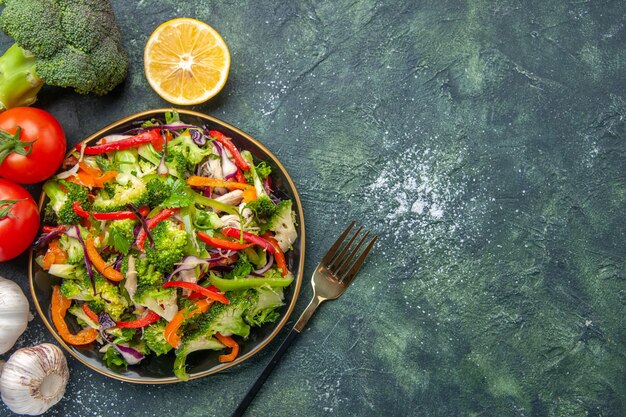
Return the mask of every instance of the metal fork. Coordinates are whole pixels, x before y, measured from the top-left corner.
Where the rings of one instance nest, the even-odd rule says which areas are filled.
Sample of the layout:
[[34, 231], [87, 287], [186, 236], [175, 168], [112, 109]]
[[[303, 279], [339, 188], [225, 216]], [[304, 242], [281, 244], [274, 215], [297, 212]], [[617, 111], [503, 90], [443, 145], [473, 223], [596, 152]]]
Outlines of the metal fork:
[[254, 384], [248, 392], [232, 415], [234, 417], [242, 416], [258, 392], [293, 340], [303, 329], [320, 304], [327, 300], [334, 300], [341, 296], [353, 281], [375, 243], [377, 236], [373, 236], [362, 251], [361, 249], [369, 237], [369, 232], [365, 232], [356, 245], [354, 245], [362, 231], [362, 227], [358, 228], [346, 244], [344, 243], [355, 225], [353, 221], [348, 227], [337, 239], [317, 266], [312, 276], [311, 283], [313, 290], [313, 298], [292, 329]]

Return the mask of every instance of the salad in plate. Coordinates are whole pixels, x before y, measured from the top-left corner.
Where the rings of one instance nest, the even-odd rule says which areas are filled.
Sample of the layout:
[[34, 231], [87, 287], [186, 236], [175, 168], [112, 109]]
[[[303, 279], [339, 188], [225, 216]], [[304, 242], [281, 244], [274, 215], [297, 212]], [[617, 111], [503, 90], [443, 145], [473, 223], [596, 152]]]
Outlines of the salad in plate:
[[[124, 134], [106, 136], [93, 145], [79, 144], [64, 163], [66, 170], [44, 184], [43, 188], [49, 200], [44, 210], [43, 233], [35, 244], [36, 262], [50, 274], [60, 278], [60, 284], [53, 287], [50, 315], [58, 334], [67, 343], [74, 346], [97, 345], [105, 365], [115, 370], [140, 363], [148, 355], [175, 354], [174, 373], [180, 379], [188, 379], [186, 364], [188, 354], [201, 350], [219, 350], [219, 362], [235, 361], [239, 351], [239, 340], [247, 338], [253, 328], [278, 321], [284, 290], [294, 281], [286, 257], [297, 237], [295, 214], [291, 200], [278, 198], [272, 187], [270, 164], [254, 159], [249, 151], [239, 149], [220, 131], [181, 122], [177, 113], [165, 114], [165, 120], [147, 120]], [[69, 312], [81, 327], [77, 332], [65, 321]]]

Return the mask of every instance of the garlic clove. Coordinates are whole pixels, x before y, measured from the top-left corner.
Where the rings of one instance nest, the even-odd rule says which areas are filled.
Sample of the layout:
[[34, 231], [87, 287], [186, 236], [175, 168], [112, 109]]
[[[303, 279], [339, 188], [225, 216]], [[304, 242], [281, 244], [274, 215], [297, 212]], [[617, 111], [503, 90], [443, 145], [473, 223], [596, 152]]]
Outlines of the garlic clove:
[[0, 393], [3, 401], [11, 411], [19, 414], [36, 415], [42, 414], [58, 402], [63, 397], [69, 377], [69, 369], [63, 352], [56, 346], [48, 343], [20, 349], [14, 353], [4, 365], [0, 377]]
[[22, 333], [26, 330], [30, 314], [28, 300], [17, 283], [0, 276], [0, 355], [10, 350]]

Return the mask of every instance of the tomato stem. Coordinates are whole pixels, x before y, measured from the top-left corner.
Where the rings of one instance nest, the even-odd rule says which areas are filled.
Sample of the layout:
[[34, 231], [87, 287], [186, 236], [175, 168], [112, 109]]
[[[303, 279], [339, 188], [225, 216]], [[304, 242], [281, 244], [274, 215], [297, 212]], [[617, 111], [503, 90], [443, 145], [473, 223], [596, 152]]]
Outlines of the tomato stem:
[[29, 142], [24, 142], [20, 140], [21, 132], [22, 130], [20, 126], [16, 126], [16, 131], [13, 135], [4, 130], [0, 130], [0, 166], [9, 154], [13, 152], [26, 157], [32, 153], [32, 146], [36, 141], [36, 140]]
[[1, 220], [7, 217], [14, 217], [14, 216], [10, 214], [10, 212], [16, 204], [22, 201], [26, 200], [26, 198], [22, 199], [10, 200], [0, 200], [0, 220]]

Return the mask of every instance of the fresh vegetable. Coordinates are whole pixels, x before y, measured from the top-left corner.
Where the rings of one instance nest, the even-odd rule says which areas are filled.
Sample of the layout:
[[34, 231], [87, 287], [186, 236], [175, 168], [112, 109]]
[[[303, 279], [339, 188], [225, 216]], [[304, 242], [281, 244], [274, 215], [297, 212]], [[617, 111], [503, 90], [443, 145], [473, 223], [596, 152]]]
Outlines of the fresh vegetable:
[[204, 299], [196, 302], [190, 307], [179, 311], [172, 319], [166, 327], [164, 331], [164, 335], [165, 339], [172, 347], [177, 348], [179, 347], [181, 339], [178, 333], [179, 330], [185, 321], [195, 316], [206, 312], [211, 307], [213, 300]]
[[242, 157], [240, 153], [236, 147], [235, 147], [230, 138], [226, 137], [223, 133], [213, 130], [209, 131], [209, 135], [220, 143], [230, 152], [233, 157], [238, 168], [244, 171], [250, 170], [250, 167], [246, 161]]
[[0, 76], [0, 108], [5, 109], [33, 104], [43, 84], [73, 88], [80, 94], [93, 93], [101, 95], [106, 94], [123, 81], [126, 76], [128, 67], [128, 57], [121, 44], [120, 31], [115, 21], [110, 2], [105, 0], [76, 0], [69, 4], [44, 0], [4, 0], [0, 3], [5, 6], [0, 19], [0, 29], [15, 40], [15, 44], [8, 49], [0, 59], [0, 67], [4, 68]]
[[244, 244], [237, 242], [212, 237], [203, 232], [198, 232], [198, 235], [204, 242], [213, 247], [221, 249], [234, 250], [240, 250], [245, 249], [253, 245], [253, 243]]
[[[165, 209], [147, 221], [147, 229], [151, 230], [155, 228], [160, 222], [167, 219], [177, 212], [175, 209]], [[144, 252], [144, 245], [147, 235], [147, 230], [145, 229], [141, 229], [137, 237], [137, 245], [140, 250]]]
[[[132, 148], [149, 143], [158, 143], [163, 141], [160, 131], [157, 129], [153, 129], [128, 138], [113, 142], [92, 146], [86, 146], [82, 152], [86, 155], [98, 155], [110, 152]], [[78, 144], [75, 149], [79, 152], [81, 152], [82, 144]]]
[[173, 349], [171, 345], [166, 341], [164, 334], [167, 323], [165, 320], [161, 319], [161, 320], [147, 326], [144, 330], [144, 340], [148, 348], [158, 356], [161, 355], [166, 354]]
[[51, 314], [53, 322], [57, 331], [64, 341], [73, 345], [83, 345], [88, 344], [94, 341], [98, 335], [98, 332], [94, 329], [90, 328], [81, 330], [76, 334], [71, 333], [65, 321], [65, 315], [72, 302], [61, 294], [61, 290], [59, 286], [54, 286], [53, 290], [51, 308]]
[[289, 273], [284, 254], [280, 246], [274, 237], [268, 231], [261, 236], [272, 245], [274, 249], [274, 258], [278, 267], [280, 268], [283, 277], [288, 275]]
[[192, 186], [201, 187], [219, 187], [226, 188], [230, 190], [239, 189], [244, 191], [244, 196], [243, 201], [246, 202], [257, 199], [255, 189], [250, 185], [246, 184], [242, 184], [238, 182], [222, 180], [221, 179], [201, 177], [196, 176], [192, 176], [187, 179], [187, 183]]
[[275, 249], [273, 245], [265, 239], [251, 233], [236, 229], [232, 227], [226, 227], [222, 229], [222, 233], [227, 236], [232, 237], [243, 237], [243, 239], [251, 243], [259, 246], [273, 255], [275, 253]]
[[54, 174], [61, 164], [65, 155], [66, 141], [64, 132], [60, 124], [49, 112], [35, 108], [19, 107], [0, 113], [0, 176], [17, 183], [30, 184], [45, 180]]
[[28, 301], [18, 284], [0, 276], [0, 300], [3, 300], [0, 304], [0, 354], [3, 354], [10, 350], [20, 336], [26, 329], [29, 316], [29, 306]]
[[33, 241], [36, 235], [39, 224], [39, 213], [35, 202], [30, 194], [22, 187], [6, 180], [0, 178], [0, 262], [14, 258], [26, 250]]
[[229, 300], [222, 294], [211, 289], [203, 287], [197, 284], [189, 282], [171, 281], [164, 284], [162, 288], [182, 288], [190, 290], [203, 296], [214, 301], [217, 301], [224, 304], [230, 304]]
[[63, 180], [50, 180], [43, 184], [43, 189], [50, 200], [45, 210], [45, 216], [48, 221], [57, 221], [61, 224], [76, 224], [80, 222], [81, 216], [77, 214], [74, 208], [77, 202], [83, 210], [89, 210], [89, 206], [88, 195], [89, 191], [86, 187]]
[[159, 320], [160, 316], [152, 311], [148, 310], [147, 314], [141, 318], [131, 321], [121, 322], [117, 322], [115, 326], [122, 328], [142, 328], [147, 326]]
[[239, 349], [239, 345], [233, 338], [229, 336], [225, 336], [218, 332], [215, 335], [219, 342], [226, 346], [226, 347], [231, 348], [231, 352], [228, 354], [220, 355], [218, 359], [221, 362], [231, 362], [235, 360], [238, 355]]
[[20, 349], [15, 352], [1, 368], [0, 385], [0, 391], [3, 403], [15, 414], [41, 415], [61, 400], [64, 394], [69, 378], [69, 369], [64, 354], [57, 346], [48, 343], [44, 343], [39, 345]]
[[[249, 278], [227, 279], [221, 278], [215, 275], [211, 276], [210, 281], [212, 285], [225, 292], [260, 287], [266, 285], [273, 287], [288, 287], [293, 281], [293, 276], [282, 277], [280, 272], [277, 274], [273, 273], [266, 277], [262, 278], [252, 277], [254, 278]], [[269, 270], [273, 272], [277, 270]]]
[[92, 264], [103, 276], [112, 281], [117, 282], [123, 280], [124, 276], [118, 271], [114, 269], [113, 265], [108, 265], [101, 257], [96, 247], [93, 239], [87, 238], [85, 241], [85, 245], [87, 249], [87, 255]]
[[[292, 275], [277, 237], [282, 233], [291, 241], [289, 225], [285, 226], [281, 216], [292, 217], [291, 206], [272, 194], [267, 178], [271, 171], [258, 161], [250, 160], [248, 167], [263, 183], [265, 195], [258, 199], [255, 185], [235, 181], [236, 174], [245, 172], [236, 167], [235, 152], [210, 137], [205, 127], [183, 124], [173, 112], [166, 121], [152, 120], [127, 132], [105, 137], [99, 145], [82, 147], [83, 154], [73, 151], [67, 170], [45, 184], [44, 189], [49, 195], [43, 234], [35, 246], [37, 261], [51, 274], [61, 278], [59, 293], [62, 303], [56, 302], [56, 321], [68, 311], [83, 332], [98, 333], [99, 351], [105, 364], [116, 370], [140, 364], [147, 355], [176, 355], [174, 371], [180, 378], [187, 378], [186, 365], [190, 352], [206, 349], [223, 350], [221, 360], [237, 360], [239, 342], [249, 336], [252, 327], [273, 323], [280, 318], [284, 288], [293, 282]], [[85, 334], [70, 335], [60, 324], [59, 330], [66, 338], [85, 339]], [[147, 141], [150, 132], [159, 132], [159, 141]]]

